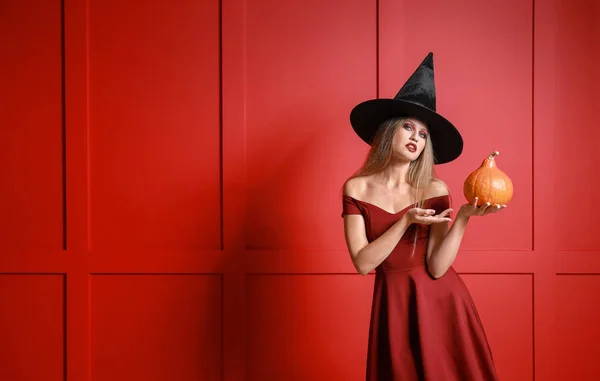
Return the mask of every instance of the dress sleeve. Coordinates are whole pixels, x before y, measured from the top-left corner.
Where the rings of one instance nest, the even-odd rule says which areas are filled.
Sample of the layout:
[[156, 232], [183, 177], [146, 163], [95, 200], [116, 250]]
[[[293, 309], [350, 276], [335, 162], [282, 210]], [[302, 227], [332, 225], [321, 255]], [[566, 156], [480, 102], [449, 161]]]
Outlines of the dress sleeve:
[[344, 215], [353, 214], [361, 214], [361, 212], [357, 203], [352, 197], [345, 195], [343, 195], [342, 212], [341, 216], [343, 217]]

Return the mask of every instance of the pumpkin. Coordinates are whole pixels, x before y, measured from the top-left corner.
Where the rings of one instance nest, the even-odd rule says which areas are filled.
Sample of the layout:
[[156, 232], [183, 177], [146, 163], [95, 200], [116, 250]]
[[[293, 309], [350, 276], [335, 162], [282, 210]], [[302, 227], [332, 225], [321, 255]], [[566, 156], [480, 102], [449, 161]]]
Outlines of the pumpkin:
[[513, 186], [511, 178], [498, 168], [495, 161], [495, 157], [499, 155], [499, 152], [495, 151], [485, 158], [479, 168], [472, 172], [465, 181], [463, 190], [464, 195], [468, 202], [472, 204], [475, 198], [478, 197], [477, 207], [489, 202], [491, 206], [495, 204], [503, 205], [507, 205], [513, 196]]

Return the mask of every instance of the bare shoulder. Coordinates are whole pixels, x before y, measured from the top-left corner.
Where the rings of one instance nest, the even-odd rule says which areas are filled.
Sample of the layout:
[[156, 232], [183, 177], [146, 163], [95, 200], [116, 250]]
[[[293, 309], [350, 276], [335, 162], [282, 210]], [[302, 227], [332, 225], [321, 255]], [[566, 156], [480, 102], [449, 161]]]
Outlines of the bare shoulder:
[[449, 194], [449, 189], [448, 187], [442, 180], [438, 179], [434, 179], [431, 183], [426, 192], [426, 197], [429, 198], [444, 196]]
[[345, 181], [343, 189], [343, 194], [352, 197], [356, 199], [361, 199], [362, 194], [363, 194], [366, 187], [367, 181], [366, 177], [355, 177]]

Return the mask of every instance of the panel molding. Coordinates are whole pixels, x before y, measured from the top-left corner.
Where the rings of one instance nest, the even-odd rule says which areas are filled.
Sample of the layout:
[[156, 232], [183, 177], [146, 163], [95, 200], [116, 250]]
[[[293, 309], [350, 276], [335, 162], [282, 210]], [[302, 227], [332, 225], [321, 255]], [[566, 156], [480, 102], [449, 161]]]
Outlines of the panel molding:
[[[107, 275], [141, 276], [182, 275], [219, 276], [221, 280], [223, 357], [222, 372], [224, 381], [244, 380], [247, 376], [246, 357], [248, 327], [239, 322], [248, 320], [247, 283], [251, 276], [314, 276], [359, 275], [351, 264], [347, 250], [255, 249], [247, 248], [245, 241], [248, 224], [246, 213], [248, 188], [246, 148], [246, 1], [242, 0], [220, 0], [220, 145], [221, 226], [220, 249], [151, 249], [117, 247], [112, 250], [91, 250], [90, 233], [89, 68], [89, 1], [75, 0], [61, 3], [62, 95], [62, 155], [63, 248], [59, 250], [6, 249], [0, 257], [0, 275], [59, 275], [63, 277], [64, 297], [64, 368], [66, 381], [91, 379], [90, 354], [90, 277]], [[540, 24], [557, 17], [551, 6], [538, 5], [532, 0], [533, 11], [532, 92], [532, 225], [532, 250], [461, 250], [453, 267], [461, 275], [532, 275], [534, 380], [555, 380], [557, 360], [555, 353], [555, 325], [557, 282], [565, 276], [600, 276], [600, 250], [556, 250], [544, 240], [555, 221], [548, 219], [544, 204], [552, 198], [544, 193], [544, 185], [549, 181], [540, 169], [551, 152], [537, 139], [548, 117], [540, 114], [554, 99], [540, 100], [538, 94], [553, 90], [553, 82], [543, 81], [556, 73], [555, 62], [546, 61], [540, 71], [540, 62], [553, 51], [548, 49], [552, 36], [544, 36], [538, 29]], [[390, 21], [392, 14], [383, 8], [392, 6], [392, 2], [376, 2], [377, 22], [376, 93], [386, 85], [382, 82], [395, 67], [380, 57], [382, 50], [393, 44], [388, 35], [380, 29], [381, 19]], [[405, 41], [393, 48], [404, 49]]]
[[246, 380], [246, 326], [238, 321], [246, 321], [246, 304], [243, 260], [245, 256], [245, 236], [247, 229], [246, 209], [247, 201], [247, 190], [246, 119], [246, 0], [220, 0], [221, 20], [220, 24], [221, 56], [221, 143], [222, 235], [222, 246], [229, 265], [224, 271], [222, 283], [223, 353], [223, 381]]

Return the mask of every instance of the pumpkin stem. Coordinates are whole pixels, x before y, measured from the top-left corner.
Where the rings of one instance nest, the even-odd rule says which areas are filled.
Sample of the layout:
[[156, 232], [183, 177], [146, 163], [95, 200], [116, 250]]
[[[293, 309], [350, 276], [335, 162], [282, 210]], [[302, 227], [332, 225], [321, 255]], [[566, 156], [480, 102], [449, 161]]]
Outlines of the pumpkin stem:
[[489, 159], [493, 159], [495, 156], [499, 155], [499, 152], [497, 151], [495, 151], [489, 155]]

